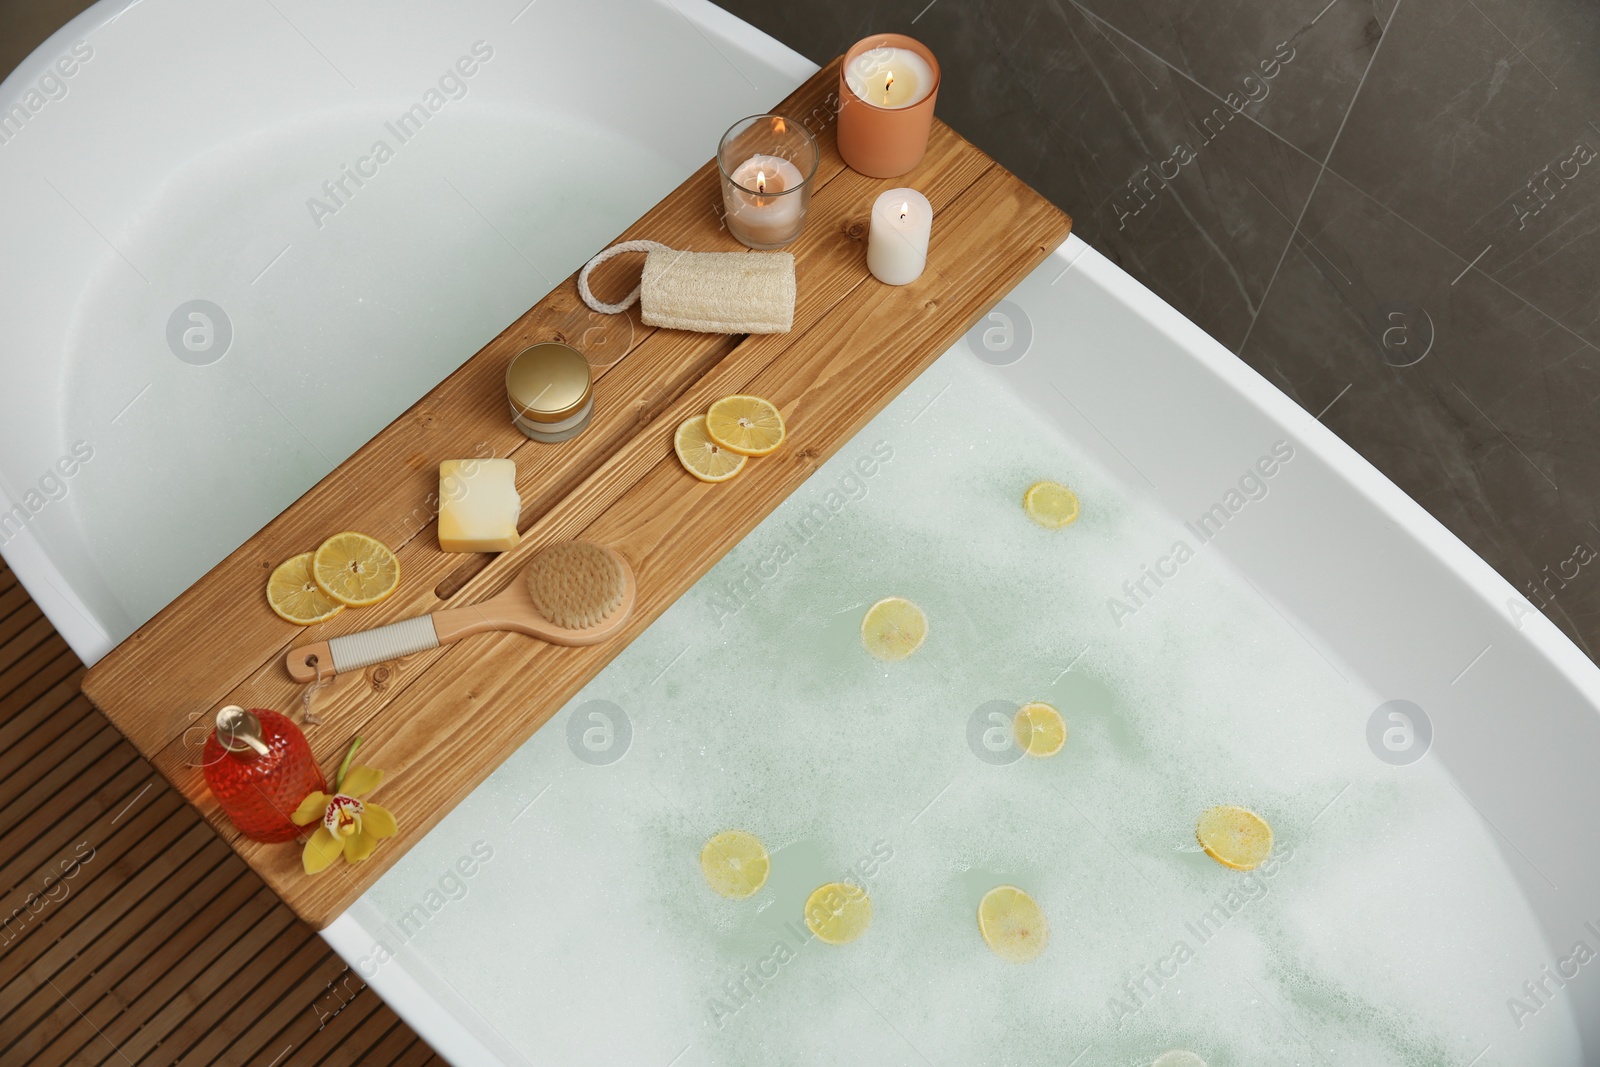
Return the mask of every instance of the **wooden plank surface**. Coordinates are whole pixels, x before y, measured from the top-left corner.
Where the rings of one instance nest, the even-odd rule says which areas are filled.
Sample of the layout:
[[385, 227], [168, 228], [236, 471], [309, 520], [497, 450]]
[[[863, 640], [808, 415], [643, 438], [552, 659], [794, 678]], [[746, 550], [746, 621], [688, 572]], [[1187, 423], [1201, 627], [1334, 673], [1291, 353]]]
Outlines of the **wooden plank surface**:
[[[580, 305], [570, 278], [99, 664], [84, 681], [84, 691], [301, 917], [319, 928], [331, 921], [637, 635], [1067, 236], [1071, 220], [943, 124], [935, 122], [926, 159], [910, 175], [885, 183], [846, 169], [833, 137], [837, 59], [773, 110], [807, 124], [823, 149], [804, 234], [794, 243], [798, 290], [794, 328], [787, 334], [725, 337], [632, 326], [626, 355], [597, 369], [595, 421], [584, 435], [558, 446], [531, 442], [509, 423], [502, 383], [505, 364], [522, 346], [553, 337], [573, 340], [598, 325], [607, 340], [628, 334], [625, 324], [599, 322]], [[403, 831], [360, 866], [338, 865], [315, 879], [302, 874], [297, 846], [248, 843], [236, 833], [206, 791], [196, 758], [216, 708], [227, 703], [276, 708], [298, 716], [302, 693], [281, 664], [293, 646], [489, 597], [516, 578], [534, 551], [577, 536], [614, 547], [629, 560], [640, 580], [637, 609], [620, 637], [590, 648], [559, 648], [516, 635], [486, 635], [343, 676], [317, 694], [319, 725], [305, 728], [319, 760], [331, 769], [354, 734], [365, 738], [362, 759], [388, 773], [380, 800], [397, 813]], [[341, 529], [363, 529], [395, 546], [405, 579], [385, 603], [304, 630], [276, 619], [263, 600], [264, 578], [278, 563]], [[432, 502], [440, 460], [476, 455], [513, 458], [523, 505], [521, 545], [497, 556], [459, 556], [438, 551]], [[756, 392], [779, 404], [790, 431], [785, 446], [725, 485], [700, 484], [680, 468], [670, 446], [676, 425], [732, 392]], [[882, 188], [912, 185], [927, 195], [936, 212], [927, 271], [909, 287], [882, 286], [864, 268], [870, 206]], [[694, 250], [745, 251], [721, 226], [715, 162], [703, 167], [618, 239], [647, 238]], [[633, 287], [639, 259], [624, 256], [597, 273], [595, 289], [605, 299]], [[519, 679], [541, 677], [537, 695]]]
[[[78, 692], [83, 668], [0, 563], [0, 662], [34, 667], [0, 678], [0, 928], [0, 1065], [171, 1063], [309, 1067], [326, 1064], [443, 1064], [428, 1047], [298, 918]], [[82, 861], [57, 890], [45, 882], [75, 857]]]

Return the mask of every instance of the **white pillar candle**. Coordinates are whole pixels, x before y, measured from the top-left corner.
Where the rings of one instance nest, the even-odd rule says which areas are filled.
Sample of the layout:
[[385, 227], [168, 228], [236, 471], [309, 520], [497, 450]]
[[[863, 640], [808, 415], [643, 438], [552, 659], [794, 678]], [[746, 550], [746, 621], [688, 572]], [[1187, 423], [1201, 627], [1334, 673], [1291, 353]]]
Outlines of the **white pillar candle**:
[[735, 188], [729, 192], [729, 227], [755, 244], [770, 245], [785, 243], [797, 234], [805, 204], [798, 190], [803, 181], [800, 171], [789, 161], [777, 156], [755, 154], [738, 166], [731, 176]]
[[868, 238], [867, 261], [870, 272], [881, 281], [893, 285], [905, 285], [916, 280], [925, 268], [933, 214], [931, 205], [924, 195], [911, 188], [899, 188], [884, 192], [875, 201], [871, 216]]
[[895, 47], [881, 47], [868, 50], [852, 61], [846, 71], [846, 82], [851, 91], [862, 100], [881, 108], [898, 109], [912, 106], [926, 97], [934, 88], [934, 76], [931, 68], [921, 55], [908, 49]]

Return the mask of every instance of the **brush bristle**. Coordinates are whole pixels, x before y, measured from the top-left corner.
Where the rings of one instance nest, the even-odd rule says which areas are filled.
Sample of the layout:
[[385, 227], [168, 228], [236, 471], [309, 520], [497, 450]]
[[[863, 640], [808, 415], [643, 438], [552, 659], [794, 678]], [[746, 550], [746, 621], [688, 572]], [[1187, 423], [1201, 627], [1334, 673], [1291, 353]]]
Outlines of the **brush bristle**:
[[551, 545], [534, 556], [526, 571], [527, 585], [536, 609], [549, 621], [565, 629], [578, 630], [600, 625], [620, 607], [625, 591], [625, 577], [620, 563], [610, 551], [594, 543], [575, 541]]

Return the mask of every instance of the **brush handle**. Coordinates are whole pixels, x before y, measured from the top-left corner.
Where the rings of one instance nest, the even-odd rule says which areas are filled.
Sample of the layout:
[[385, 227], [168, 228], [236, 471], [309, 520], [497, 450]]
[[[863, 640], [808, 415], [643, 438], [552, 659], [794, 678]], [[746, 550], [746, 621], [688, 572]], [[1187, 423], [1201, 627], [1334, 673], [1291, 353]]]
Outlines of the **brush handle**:
[[442, 643], [432, 615], [426, 615], [292, 649], [286, 656], [286, 668], [296, 682], [309, 683], [330, 675], [358, 669], [372, 664], [399, 658], [438, 647]]
[[293, 680], [303, 684], [369, 665], [433, 649], [478, 633], [509, 631], [527, 635], [558, 646], [587, 646], [609, 639], [623, 628], [632, 612], [637, 595], [636, 577], [626, 558], [609, 548], [621, 567], [624, 580], [623, 598], [607, 619], [595, 625], [575, 630], [563, 628], [543, 617], [533, 604], [525, 581], [514, 580], [498, 594], [478, 604], [442, 609], [435, 613], [295, 648], [285, 656], [285, 667]]

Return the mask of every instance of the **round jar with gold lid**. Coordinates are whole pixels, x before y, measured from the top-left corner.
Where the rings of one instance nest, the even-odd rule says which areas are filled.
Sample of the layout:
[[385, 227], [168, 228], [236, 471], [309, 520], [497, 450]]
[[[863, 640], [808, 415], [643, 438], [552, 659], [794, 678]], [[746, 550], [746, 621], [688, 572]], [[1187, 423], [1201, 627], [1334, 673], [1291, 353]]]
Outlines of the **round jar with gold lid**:
[[558, 342], [545, 342], [523, 349], [511, 361], [506, 373], [506, 387], [514, 422], [525, 435], [537, 441], [555, 443], [575, 437], [587, 427], [592, 417], [594, 402], [592, 377], [589, 363], [578, 350]]

